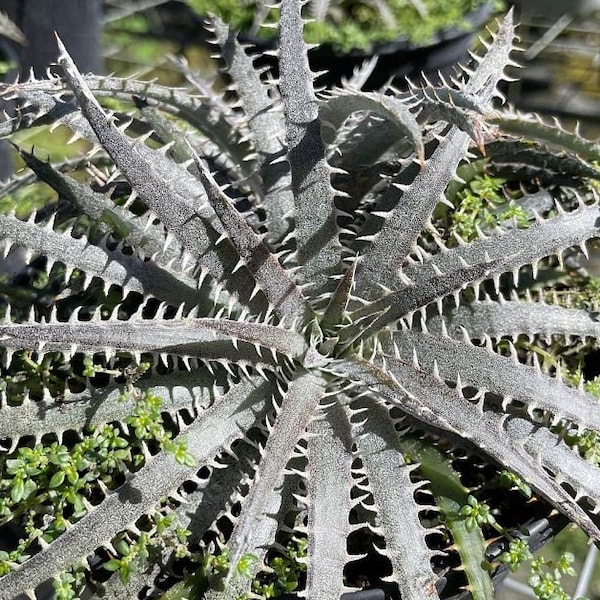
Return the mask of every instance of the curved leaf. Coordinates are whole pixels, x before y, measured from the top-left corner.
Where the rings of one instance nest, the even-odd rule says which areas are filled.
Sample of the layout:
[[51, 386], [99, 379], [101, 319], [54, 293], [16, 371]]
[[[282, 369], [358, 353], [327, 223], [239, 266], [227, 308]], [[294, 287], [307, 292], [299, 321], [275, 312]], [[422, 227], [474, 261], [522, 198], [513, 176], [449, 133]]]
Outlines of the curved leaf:
[[[416, 503], [415, 493], [419, 486], [411, 480], [411, 473], [417, 467], [406, 463], [403, 456], [406, 446], [405, 440], [401, 440], [387, 409], [383, 406], [369, 401], [367, 418], [355, 428], [358, 436], [358, 451], [364, 465], [368, 480], [368, 489], [372, 492], [377, 511], [379, 525], [386, 541], [386, 548], [382, 550], [392, 563], [393, 571], [392, 577], [398, 584], [403, 598], [410, 600], [439, 599], [435, 584], [438, 579], [432, 569], [431, 562], [434, 555], [424, 540], [428, 532], [419, 519], [419, 513], [427, 508]], [[411, 462], [419, 461], [421, 456], [416, 456]]]
[[310, 424], [307, 455], [309, 461], [313, 466], [307, 480], [307, 492], [306, 499], [308, 519], [309, 542], [307, 560], [307, 572], [306, 597], [327, 600], [338, 600], [345, 589], [343, 585], [343, 566], [350, 560], [346, 550], [346, 540], [351, 530], [349, 519], [349, 510], [352, 504], [350, 491], [352, 484], [351, 469], [353, 456], [349, 422], [344, 408], [337, 403], [325, 409], [327, 418], [320, 420], [315, 420]]
[[[85, 427], [123, 420], [134, 413], [135, 401], [129, 397], [123, 398], [124, 391], [123, 384], [112, 383], [102, 388], [94, 388], [90, 386], [82, 392], [67, 392], [60, 399], [48, 398], [36, 401], [26, 398], [21, 405], [6, 405], [2, 407], [3, 418], [0, 422], [0, 439], [12, 439], [15, 443], [25, 436], [33, 436], [37, 441], [45, 434], [54, 432], [59, 435], [69, 430], [82, 431]], [[206, 370], [196, 370], [192, 372], [181, 371], [164, 375], [152, 374], [136, 382], [136, 388], [143, 392], [150, 392], [164, 400], [160, 410], [167, 412], [175, 412], [183, 408], [192, 409], [208, 406], [214, 399], [217, 389], [213, 388], [214, 376]]]
[[[320, 99], [320, 105], [319, 114], [325, 126], [324, 135], [330, 129], [336, 133], [346, 119], [355, 112], [368, 111], [384, 118], [387, 126], [393, 125], [399, 133], [407, 137], [411, 142], [420, 161], [424, 160], [424, 148], [421, 127], [412, 113], [407, 103], [398, 98], [381, 93], [365, 92], [341, 89], [336, 89], [329, 92]], [[325, 137], [325, 141], [332, 142], [331, 136]]]
[[600, 203], [582, 206], [576, 210], [538, 221], [527, 228], [516, 228], [501, 230], [468, 244], [436, 254], [432, 259], [418, 265], [408, 266], [402, 270], [404, 276], [417, 280], [441, 272], [445, 274], [458, 273], [464, 268], [464, 262], [472, 264], [484, 261], [494, 263], [490, 270], [491, 275], [514, 271], [526, 265], [537, 266], [538, 260], [559, 253], [570, 247], [578, 247], [590, 239], [600, 235]]
[[128, 350], [134, 352], [149, 352], [198, 357], [207, 360], [223, 360], [235, 363], [246, 362], [256, 365], [277, 365], [276, 357], [263, 357], [257, 346], [278, 352], [293, 359], [303, 356], [307, 349], [303, 336], [285, 329], [260, 323], [251, 323], [208, 318], [190, 318], [186, 319], [156, 319], [123, 321], [113, 320], [102, 320], [65, 323], [52, 322], [46, 323], [0, 324], [0, 341], [5, 348], [53, 351], [101, 351], [105, 349]]
[[[486, 301], [464, 304], [449, 313], [447, 320], [447, 330], [452, 335], [462, 337], [465, 330], [472, 339], [483, 339], [487, 336], [492, 338], [513, 337], [520, 335], [532, 336], [537, 335], [548, 340], [551, 336], [572, 337], [584, 339], [589, 338], [596, 339], [600, 337], [600, 323], [597, 313], [538, 302], [530, 302], [516, 300], [498, 302]], [[434, 318], [430, 324], [433, 331], [442, 325], [439, 319]]]
[[9, 215], [0, 215], [0, 237], [15, 245], [25, 248], [31, 252], [46, 255], [51, 262], [61, 262], [70, 270], [79, 269], [89, 276], [101, 277], [107, 284], [121, 285], [127, 291], [134, 291], [144, 294], [153, 295], [175, 305], [185, 302], [192, 307], [202, 300], [194, 283], [184, 276], [178, 276], [163, 269], [155, 262], [142, 260], [137, 255], [124, 253], [122, 247], [117, 246], [113, 251], [104, 244], [97, 246], [91, 245], [86, 238], [73, 238], [69, 230], [62, 233], [53, 231], [50, 224], [44, 226], [35, 224], [30, 220], [26, 222]]
[[341, 247], [338, 237], [339, 233], [336, 220], [337, 212], [334, 202], [334, 191], [330, 182], [330, 168], [327, 163], [318, 112], [317, 103], [312, 84], [313, 77], [309, 68], [305, 45], [302, 38], [301, 0], [291, 0], [281, 4], [279, 58], [280, 86], [283, 102], [286, 128], [287, 156], [290, 165], [295, 207], [295, 233], [297, 262], [303, 266], [300, 272], [301, 281], [310, 289], [312, 296], [322, 292], [330, 276], [338, 270], [341, 257]]
[[566, 131], [555, 118], [552, 125], [543, 121], [538, 117], [512, 112], [514, 113], [500, 113], [488, 119], [490, 123], [497, 125], [504, 131], [508, 133], [520, 135], [530, 139], [534, 139], [574, 152], [587, 160], [594, 161], [600, 160], [600, 144], [584, 139], [577, 129], [573, 132]]
[[[306, 373], [300, 375], [291, 382], [277, 410], [277, 416], [270, 430], [269, 438], [262, 452], [262, 460], [258, 466], [249, 493], [242, 502], [242, 510], [227, 544], [230, 555], [231, 568], [235, 570], [242, 555], [249, 553], [259, 557], [254, 569], [259, 570], [268, 546], [272, 541], [277, 530], [277, 523], [275, 517], [279, 510], [281, 502], [281, 495], [279, 491], [283, 483], [284, 471], [297, 443], [306, 433], [306, 429], [325, 391], [322, 382], [312, 374]], [[249, 579], [245, 584], [249, 587], [251, 583]], [[209, 593], [208, 598], [214, 597]]]
[[248, 119], [248, 126], [253, 135], [252, 140], [257, 154], [258, 164], [264, 188], [264, 206], [267, 213], [267, 229], [271, 240], [280, 240], [288, 232], [289, 220], [294, 208], [294, 199], [290, 187], [291, 181], [289, 164], [283, 160], [286, 150], [283, 144], [285, 136], [283, 117], [279, 109], [274, 109], [274, 100], [269, 97], [267, 89], [262, 83], [255, 67], [227, 25], [217, 18], [213, 18], [212, 22], [216, 39], [219, 44], [230, 75]]
[[537, 409], [551, 412], [555, 419], [567, 419], [577, 423], [583, 427], [600, 431], [600, 413], [597, 400], [582, 391], [578, 391], [544, 374], [538, 369], [520, 363], [485, 348], [478, 347], [464, 341], [460, 341], [438, 335], [408, 331], [393, 334], [389, 343], [382, 344], [385, 351], [407, 361], [411, 360], [416, 356], [420, 366], [431, 373], [436, 369], [442, 379], [455, 382], [459, 377], [462, 385], [473, 386], [479, 390], [495, 392], [508, 399], [513, 399], [526, 404], [530, 413]]

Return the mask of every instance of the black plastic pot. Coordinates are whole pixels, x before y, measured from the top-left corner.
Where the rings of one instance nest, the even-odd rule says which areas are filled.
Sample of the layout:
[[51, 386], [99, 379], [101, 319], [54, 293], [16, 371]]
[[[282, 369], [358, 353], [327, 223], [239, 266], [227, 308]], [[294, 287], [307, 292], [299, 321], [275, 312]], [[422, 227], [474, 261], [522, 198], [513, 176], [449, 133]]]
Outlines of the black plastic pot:
[[[346, 53], [338, 50], [329, 44], [323, 44], [310, 50], [308, 55], [312, 72], [326, 72], [317, 79], [317, 85], [335, 85], [352, 75], [355, 69], [374, 56], [378, 56], [378, 61], [365, 86], [367, 90], [379, 89], [393, 79], [408, 77], [416, 80], [424, 74], [429, 80], [437, 80], [439, 72], [443, 75], [451, 74], [456, 65], [468, 58], [468, 50], [480, 29], [494, 15], [490, 4], [484, 4], [467, 16], [468, 29], [449, 28], [438, 31], [432, 42], [422, 46], [415, 45], [404, 37], [400, 37], [391, 42], [377, 43], [369, 50], [356, 49]], [[240, 39], [255, 45], [259, 50], [268, 50], [274, 47], [275, 41], [246, 36], [242, 33]], [[277, 74], [277, 60], [270, 56], [262, 56], [257, 59], [257, 64], [269, 66]]]
[[[444, 75], [451, 74], [457, 63], [468, 60], [468, 50], [480, 29], [493, 15], [492, 4], [482, 4], [479, 8], [466, 16], [465, 20], [469, 25], [468, 29], [453, 28], [440, 29], [430, 43], [419, 46], [402, 37], [390, 42], [374, 44], [370, 50], [355, 49], [345, 54], [327, 43], [309, 50], [309, 60], [313, 72], [327, 71], [317, 79], [317, 84], [326, 85], [339, 84], [343, 78], [350, 77], [355, 69], [374, 56], [378, 55], [378, 62], [364, 89], [378, 89], [394, 78], [410, 77], [417, 80], [423, 72], [430, 80], [436, 80], [439, 71]], [[158, 8], [163, 28], [160, 35], [177, 41], [182, 49], [191, 44], [208, 42], [210, 38], [206, 31], [206, 22], [201, 19], [184, 4], [176, 2], [169, 2]], [[255, 46], [261, 53], [276, 48], [276, 40], [250, 36], [240, 33], [239, 40]], [[277, 58], [263, 55], [256, 58], [256, 66], [268, 66], [277, 77]], [[209, 45], [210, 51], [214, 51], [214, 45]]]

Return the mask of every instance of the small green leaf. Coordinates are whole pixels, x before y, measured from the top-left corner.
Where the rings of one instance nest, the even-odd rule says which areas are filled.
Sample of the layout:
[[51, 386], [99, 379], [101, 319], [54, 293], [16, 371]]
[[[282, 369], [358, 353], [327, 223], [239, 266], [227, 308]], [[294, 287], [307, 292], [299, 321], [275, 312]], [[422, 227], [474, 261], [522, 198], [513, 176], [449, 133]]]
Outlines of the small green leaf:
[[124, 540], [119, 540], [114, 546], [117, 551], [118, 552], [123, 556], [125, 556], [129, 555], [130, 551], [130, 547], [128, 543]]
[[37, 486], [36, 482], [31, 479], [27, 479], [24, 483], [22, 498], [22, 499], [26, 499], [31, 495], [37, 490]]
[[14, 503], [20, 502], [24, 495], [24, 484], [23, 479], [19, 478], [14, 481], [13, 486], [11, 490], [11, 498]]
[[108, 562], [103, 565], [104, 568], [109, 571], [115, 571], [120, 569], [121, 565], [121, 561], [118, 559], [110, 559]]
[[58, 487], [62, 485], [65, 479], [65, 472], [63, 471], [58, 471], [58, 472], [54, 474], [50, 480], [49, 485], [50, 488], [53, 489]]
[[242, 576], [246, 578], [251, 578], [253, 575], [252, 570], [252, 566], [258, 561], [258, 557], [256, 555], [249, 553], [245, 553], [240, 559], [236, 567], [236, 571]]

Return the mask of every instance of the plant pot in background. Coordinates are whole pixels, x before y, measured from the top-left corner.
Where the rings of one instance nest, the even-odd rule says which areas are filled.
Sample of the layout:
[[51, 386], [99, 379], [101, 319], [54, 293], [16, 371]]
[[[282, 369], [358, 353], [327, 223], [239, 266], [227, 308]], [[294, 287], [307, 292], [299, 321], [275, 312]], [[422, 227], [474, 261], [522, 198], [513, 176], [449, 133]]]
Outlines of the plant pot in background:
[[[370, 50], [355, 49], [345, 53], [328, 44], [323, 44], [311, 49], [308, 54], [312, 72], [324, 72], [317, 80], [317, 84], [328, 86], [341, 84], [342, 79], [351, 77], [354, 71], [376, 55], [378, 60], [364, 87], [367, 90], [379, 89], [393, 79], [408, 77], [416, 80], [424, 75], [430, 80], [435, 81], [439, 76], [452, 74], [456, 65], [468, 58], [468, 51], [476, 35], [493, 14], [492, 5], [484, 4], [467, 16], [468, 29], [451, 28], [440, 30], [429, 44], [417, 45], [402, 36], [391, 42], [376, 43]], [[247, 36], [242, 33], [240, 39], [254, 45], [262, 51], [275, 48], [275, 41]], [[277, 74], [277, 58], [262, 55], [257, 64], [268, 66]]]
[[[469, 26], [466, 30], [455, 27], [439, 30], [432, 41], [423, 45], [418, 45], [401, 36], [391, 42], [376, 43], [370, 50], [356, 49], [345, 53], [329, 44], [322, 44], [309, 50], [309, 60], [313, 72], [327, 71], [318, 78], [317, 84], [326, 85], [340, 84], [342, 79], [351, 76], [354, 70], [377, 54], [378, 61], [364, 88], [368, 90], [378, 89], [394, 78], [398, 79], [406, 76], [416, 79], [423, 73], [431, 80], [435, 80], [440, 72], [444, 75], [452, 74], [457, 63], [468, 60], [468, 50], [477, 34], [494, 13], [492, 3], [486, 3], [467, 15], [465, 19]], [[157, 8], [161, 18], [163, 28], [160, 34], [180, 43], [182, 52], [186, 46], [199, 43], [207, 45], [211, 52], [215, 49], [210, 42], [211, 36], [206, 32], [207, 21], [202, 19], [183, 3], [169, 2]], [[242, 32], [239, 37], [243, 41], [256, 47], [259, 52], [274, 50], [277, 40], [247, 35]], [[278, 69], [276, 56], [259, 55], [256, 59], [258, 66], [267, 66], [277, 77]]]

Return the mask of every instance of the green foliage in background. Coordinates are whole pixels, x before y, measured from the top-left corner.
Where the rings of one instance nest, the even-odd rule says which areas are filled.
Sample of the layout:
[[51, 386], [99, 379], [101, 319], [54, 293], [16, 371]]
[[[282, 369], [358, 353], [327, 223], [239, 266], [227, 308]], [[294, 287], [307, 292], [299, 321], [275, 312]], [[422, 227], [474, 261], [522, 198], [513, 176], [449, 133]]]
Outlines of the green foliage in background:
[[[432, 42], [439, 31], [455, 28], [469, 30], [470, 26], [466, 16], [486, 2], [482, 0], [463, 0], [459, 2], [452, 0], [384, 0], [377, 2], [366, 2], [359, 0], [349, 0], [327, 3], [314, 0], [306, 6], [306, 14], [317, 18], [306, 24], [305, 38], [308, 43], [330, 44], [342, 51], [349, 51], [356, 48], [369, 49], [374, 43], [387, 42], [403, 37], [416, 45], [424, 45]], [[269, 28], [259, 31], [256, 27], [257, 14], [264, 18], [267, 24], [276, 22], [276, 10], [263, 11], [264, 4], [257, 2], [241, 2], [237, 0], [188, 0], [190, 6], [200, 15], [217, 15], [240, 31], [254, 31], [262, 36], [269, 37]], [[502, 3], [496, 2], [494, 7], [499, 8]]]

